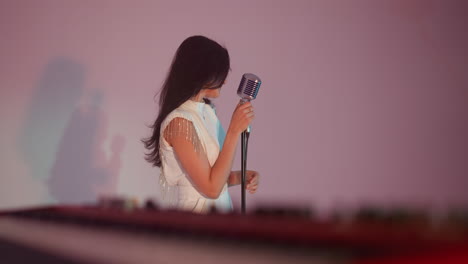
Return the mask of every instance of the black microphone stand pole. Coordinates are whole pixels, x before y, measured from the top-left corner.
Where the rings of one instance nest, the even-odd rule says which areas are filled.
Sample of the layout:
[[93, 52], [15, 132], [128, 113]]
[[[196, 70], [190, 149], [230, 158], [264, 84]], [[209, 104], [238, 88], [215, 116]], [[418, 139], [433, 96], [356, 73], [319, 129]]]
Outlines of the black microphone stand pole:
[[250, 133], [250, 127], [249, 125], [248, 129], [243, 132], [242, 131], [241, 138], [241, 210], [242, 214], [246, 214], [246, 176], [247, 154], [248, 140]]
[[[240, 104], [250, 101], [256, 98], [259, 88], [262, 82], [258, 76], [250, 73], [245, 73], [242, 77], [237, 93], [241, 97]], [[245, 196], [246, 190], [246, 174], [247, 154], [248, 140], [250, 133], [250, 126], [248, 126], [246, 130], [242, 132], [241, 139], [241, 187], [241, 211], [244, 215], [246, 212], [246, 200]]]

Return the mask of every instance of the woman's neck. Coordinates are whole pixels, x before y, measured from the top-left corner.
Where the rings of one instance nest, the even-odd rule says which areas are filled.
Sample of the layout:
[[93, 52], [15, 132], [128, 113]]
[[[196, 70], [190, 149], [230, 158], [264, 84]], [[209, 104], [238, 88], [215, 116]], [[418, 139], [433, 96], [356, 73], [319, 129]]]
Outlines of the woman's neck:
[[189, 99], [195, 102], [204, 102], [204, 97], [199, 94], [200, 95], [197, 95]]

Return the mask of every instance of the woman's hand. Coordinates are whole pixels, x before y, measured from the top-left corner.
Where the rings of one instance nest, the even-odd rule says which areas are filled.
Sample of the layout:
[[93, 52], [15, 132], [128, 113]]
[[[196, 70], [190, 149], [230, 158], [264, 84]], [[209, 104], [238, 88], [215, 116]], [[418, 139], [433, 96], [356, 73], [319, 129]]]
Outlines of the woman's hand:
[[242, 104], [239, 103], [236, 107], [233, 113], [229, 127], [227, 133], [234, 133], [235, 136], [237, 136], [244, 131], [245, 131], [254, 118], [254, 110], [252, 105], [250, 102], [246, 102]]
[[256, 171], [247, 171], [246, 180], [246, 190], [250, 191], [249, 192], [249, 193], [254, 194], [257, 190], [259, 182], [259, 173]]
[[[256, 192], [258, 188], [260, 174], [256, 171], [247, 170], [246, 173], [246, 190], [247, 190], [252, 194]], [[233, 171], [230, 176], [228, 180], [228, 182], [229, 186], [233, 186], [241, 184], [241, 171]]]

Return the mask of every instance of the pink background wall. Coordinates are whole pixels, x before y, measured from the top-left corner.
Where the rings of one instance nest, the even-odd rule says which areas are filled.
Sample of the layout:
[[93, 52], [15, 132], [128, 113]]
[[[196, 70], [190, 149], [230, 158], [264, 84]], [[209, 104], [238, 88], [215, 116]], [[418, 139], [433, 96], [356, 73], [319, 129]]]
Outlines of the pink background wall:
[[[153, 99], [164, 78], [175, 50], [186, 37], [197, 34], [206, 35], [226, 46], [231, 54], [232, 71], [219, 99], [215, 102], [222, 122], [226, 128], [238, 98], [235, 93], [242, 73], [251, 72], [260, 76], [264, 82], [254, 103], [257, 114], [250, 141], [248, 166], [263, 173], [258, 194], [248, 196], [248, 206], [270, 203], [298, 204], [325, 209], [338, 205], [352, 206], [367, 203], [382, 205], [401, 204], [445, 208], [468, 203], [468, 66], [468, 6], [466, 1], [399, 0], [395, 1], [265, 1], [30, 1], [2, 0], [0, 4], [0, 209], [45, 204], [95, 201], [99, 194], [115, 194], [135, 197], [141, 200], [160, 197], [157, 182], [159, 171], [143, 160], [144, 149], [139, 140], [150, 132], [145, 126], [153, 122], [157, 107]], [[239, 187], [230, 190], [235, 204], [239, 204]], [[241, 167], [238, 158], [234, 169]]]

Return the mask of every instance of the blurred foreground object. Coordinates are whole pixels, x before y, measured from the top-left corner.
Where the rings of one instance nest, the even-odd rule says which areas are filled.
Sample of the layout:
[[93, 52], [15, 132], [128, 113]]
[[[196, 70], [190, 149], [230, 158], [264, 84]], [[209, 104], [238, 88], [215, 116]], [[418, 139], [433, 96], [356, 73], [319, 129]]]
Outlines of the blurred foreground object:
[[207, 215], [161, 209], [150, 199], [141, 208], [134, 202], [102, 198], [97, 206], [59, 206], [0, 212], [0, 253], [5, 263], [175, 263], [186, 263], [188, 259], [192, 262], [218, 263], [222, 257], [222, 263], [238, 263], [242, 261], [260, 263], [446, 263], [468, 263], [468, 225], [465, 211], [459, 210], [434, 223], [423, 212], [400, 209], [389, 211], [373, 208], [363, 208], [350, 217], [332, 217], [328, 220], [317, 220], [311, 210], [288, 208], [259, 208], [251, 214], [243, 215], [238, 213], [222, 214], [214, 212]]

